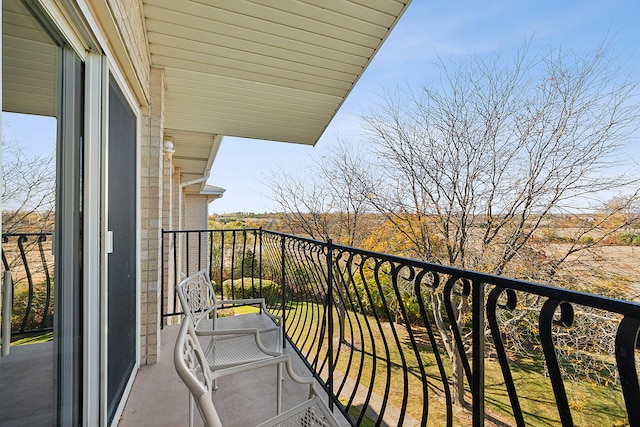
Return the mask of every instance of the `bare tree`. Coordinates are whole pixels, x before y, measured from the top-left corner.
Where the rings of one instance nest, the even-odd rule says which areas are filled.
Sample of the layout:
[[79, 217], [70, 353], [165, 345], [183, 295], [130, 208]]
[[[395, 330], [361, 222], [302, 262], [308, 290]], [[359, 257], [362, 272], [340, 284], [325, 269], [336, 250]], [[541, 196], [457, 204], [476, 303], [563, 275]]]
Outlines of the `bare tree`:
[[369, 164], [362, 153], [356, 148], [340, 141], [336, 146], [328, 149], [328, 154], [318, 159], [313, 159], [297, 173], [288, 173], [284, 171], [275, 171], [267, 185], [271, 191], [270, 197], [276, 204], [278, 210], [283, 213], [282, 222], [287, 231], [297, 233], [301, 232], [313, 238], [324, 240], [331, 239], [336, 243], [352, 246], [359, 246], [368, 235], [373, 225], [367, 215], [371, 209], [367, 197], [360, 192], [360, 184], [369, 174]]
[[386, 92], [384, 104], [364, 117], [378, 150], [380, 169], [386, 171], [388, 192], [370, 191], [372, 203], [415, 242], [416, 251], [429, 260], [501, 274], [549, 215], [567, 212], [587, 211], [594, 206], [587, 203], [604, 193], [637, 184], [637, 178], [626, 174], [610, 175], [612, 163], [626, 140], [637, 129], [639, 116], [636, 103], [631, 102], [637, 83], [623, 80], [607, 54], [610, 45], [603, 45], [591, 55], [582, 57], [558, 50], [530, 60], [526, 45], [507, 66], [499, 55], [489, 58], [470, 57], [458, 65], [441, 62], [443, 79], [439, 88], [426, 87], [408, 94]]
[[22, 232], [51, 231], [55, 206], [55, 151], [47, 155], [34, 155], [24, 150], [19, 143], [10, 141], [3, 141], [3, 177], [4, 185], [2, 197], [3, 216], [2, 221], [3, 233]]
[[[385, 91], [381, 103], [363, 115], [379, 159], [378, 168], [386, 185], [363, 183], [361, 193], [370, 195], [369, 200], [412, 244], [416, 256], [426, 260], [474, 270], [548, 282], [555, 277], [560, 266], [574, 254], [592, 247], [615, 231], [611, 229], [592, 240], [580, 239], [638, 199], [638, 178], [628, 173], [611, 174], [611, 167], [630, 138], [637, 136], [640, 113], [636, 90], [638, 83], [626, 77], [610, 42], [605, 42], [592, 52], [581, 55], [559, 49], [551, 49], [539, 55], [530, 55], [530, 44], [525, 44], [512, 59], [506, 60], [498, 53], [489, 57], [469, 56], [459, 62], [440, 61], [441, 78], [437, 85], [423, 85], [419, 90]], [[601, 207], [596, 201], [608, 193], [625, 189], [631, 194], [597, 222], [576, 230], [567, 248], [555, 253], [543, 252], [535, 243], [535, 236], [553, 215], [585, 213]], [[458, 402], [463, 401], [462, 372], [458, 353], [442, 319], [435, 319], [454, 365]], [[460, 323], [467, 308], [462, 299], [458, 309]], [[440, 293], [433, 293], [434, 305], [442, 304]]]
[[[301, 174], [289, 174], [283, 171], [273, 173], [272, 179], [268, 184], [271, 190], [271, 197], [283, 214], [282, 223], [286, 230], [293, 233], [301, 232], [315, 239], [326, 240], [330, 239], [335, 243], [350, 246], [361, 246], [363, 242], [373, 231], [376, 224], [374, 218], [367, 215], [370, 210], [370, 205], [366, 194], [361, 194], [360, 183], [364, 181], [372, 182], [369, 163], [357, 148], [342, 141], [328, 150], [328, 154], [319, 159], [314, 159], [306, 166]], [[347, 345], [349, 343], [344, 339], [346, 308], [343, 302], [348, 298], [344, 294], [344, 286], [335, 287], [341, 294], [334, 302], [337, 311], [339, 340]], [[332, 266], [336, 280], [345, 276], [345, 271], [335, 262]]]
[[[8, 233], [31, 233], [52, 232], [54, 227], [55, 207], [55, 151], [47, 155], [35, 155], [24, 148], [19, 142], [3, 140], [3, 156], [2, 229], [3, 234]], [[51, 239], [20, 237], [7, 238], [3, 245], [3, 260], [11, 271], [14, 285], [27, 280], [27, 264], [31, 277], [38, 277], [47, 268], [51, 268], [49, 256]], [[36, 287], [42, 286], [37, 282]]]

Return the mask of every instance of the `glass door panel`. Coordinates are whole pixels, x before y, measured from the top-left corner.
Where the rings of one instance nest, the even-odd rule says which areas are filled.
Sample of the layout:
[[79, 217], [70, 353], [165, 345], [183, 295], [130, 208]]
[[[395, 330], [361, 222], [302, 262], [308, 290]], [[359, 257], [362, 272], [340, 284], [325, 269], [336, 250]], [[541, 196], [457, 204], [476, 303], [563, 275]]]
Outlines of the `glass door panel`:
[[108, 361], [107, 384], [108, 420], [112, 421], [136, 362], [136, 196], [136, 117], [115, 80], [112, 76], [109, 85], [109, 133], [108, 174], [109, 178], [108, 195], [108, 225], [113, 237], [113, 250], [108, 259], [108, 284], [107, 337]]
[[40, 425], [77, 424], [80, 418], [81, 340], [81, 220], [83, 63], [59, 38], [54, 40], [54, 27], [38, 18], [20, 0], [2, 0], [2, 91], [3, 179], [5, 186], [2, 205], [3, 239], [3, 270], [11, 271], [12, 315], [2, 312], [2, 319], [11, 319], [11, 344], [7, 356], [0, 358], [0, 425]]

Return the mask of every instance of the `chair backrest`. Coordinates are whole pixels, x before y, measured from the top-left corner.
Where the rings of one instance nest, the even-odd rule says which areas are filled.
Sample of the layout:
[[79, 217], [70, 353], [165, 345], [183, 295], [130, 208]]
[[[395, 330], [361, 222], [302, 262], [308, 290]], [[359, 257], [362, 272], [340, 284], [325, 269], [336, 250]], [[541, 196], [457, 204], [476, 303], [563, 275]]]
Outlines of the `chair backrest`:
[[208, 318], [211, 311], [215, 310], [217, 301], [213, 287], [209, 278], [207, 270], [201, 270], [196, 273], [184, 279], [175, 287], [183, 310], [196, 329], [201, 320]]
[[206, 425], [213, 427], [222, 427], [221, 423], [212, 401], [212, 394], [213, 381], [211, 372], [202, 349], [196, 335], [194, 326], [185, 318], [182, 324], [174, 349], [174, 363], [177, 373], [189, 390], [195, 401], [199, 411]]

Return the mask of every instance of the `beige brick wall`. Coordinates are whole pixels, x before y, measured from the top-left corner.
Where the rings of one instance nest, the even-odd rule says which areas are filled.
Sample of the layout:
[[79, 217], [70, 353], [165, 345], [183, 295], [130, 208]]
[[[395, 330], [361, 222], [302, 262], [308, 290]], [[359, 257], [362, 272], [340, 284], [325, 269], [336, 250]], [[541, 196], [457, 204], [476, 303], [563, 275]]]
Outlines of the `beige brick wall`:
[[207, 195], [193, 194], [186, 194], [184, 197], [184, 229], [208, 229], [208, 202], [207, 204], [208, 197]]
[[134, 68], [141, 85], [144, 88], [150, 87], [150, 72], [149, 74], [150, 62], [148, 48], [142, 12], [142, 2], [135, 0], [106, 0], [120, 34], [124, 42], [124, 47]]
[[140, 143], [141, 171], [140, 169], [141, 183], [140, 193], [141, 203], [141, 269], [140, 286], [141, 308], [140, 312], [141, 332], [141, 364], [157, 363], [158, 357], [160, 321], [161, 228], [163, 223], [163, 208], [162, 204], [163, 188], [163, 133], [164, 111], [164, 70], [160, 68], [150, 68], [150, 105], [142, 110]]
[[[188, 230], [204, 230], [208, 229], [208, 198], [206, 195], [192, 194], [185, 194], [183, 198], [184, 209], [183, 212], [183, 229]], [[208, 249], [206, 235], [204, 235], [199, 247], [197, 236], [194, 232], [190, 238], [189, 246], [187, 248], [185, 242], [185, 251], [188, 251], [188, 270], [191, 275], [202, 268], [206, 268], [208, 263]]]
[[[175, 176], [173, 164], [172, 160], [173, 154], [165, 148], [163, 159], [163, 167], [162, 171], [163, 179], [162, 204], [162, 228], [165, 230], [175, 230], [173, 214], [174, 196], [173, 198], [174, 185], [173, 180]], [[175, 249], [174, 240], [171, 235], [165, 235], [163, 249], [165, 262], [163, 270], [165, 291], [162, 303], [166, 309], [167, 313], [176, 312], [174, 293], [175, 295], [175, 280], [177, 273], [174, 269], [174, 264], [172, 261], [175, 255]], [[175, 316], [164, 319], [165, 324], [175, 324], [179, 322], [179, 317]]]

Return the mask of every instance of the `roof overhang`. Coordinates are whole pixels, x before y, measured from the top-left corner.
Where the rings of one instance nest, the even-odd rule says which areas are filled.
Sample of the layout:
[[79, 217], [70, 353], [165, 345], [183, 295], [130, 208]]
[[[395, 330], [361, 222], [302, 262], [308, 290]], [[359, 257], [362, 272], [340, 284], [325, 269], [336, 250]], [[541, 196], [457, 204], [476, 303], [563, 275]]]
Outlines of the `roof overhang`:
[[209, 174], [214, 160], [222, 140], [222, 136], [205, 133], [188, 131], [165, 130], [164, 139], [172, 142], [174, 155], [172, 155], [174, 167], [178, 169], [183, 183], [192, 182], [194, 183], [184, 186], [186, 193], [197, 193], [204, 191]]
[[223, 188], [215, 186], [209, 185], [205, 185], [205, 186], [200, 193], [200, 194], [209, 196], [208, 197], [208, 203], [210, 203], [215, 200], [222, 197], [224, 193], [226, 190]]
[[[211, 143], [222, 135], [314, 145], [318, 140], [372, 59], [408, 6], [409, 0], [298, 1], [236, 0], [187, 1], [165, 0], [142, 0], [151, 64], [165, 69], [165, 101], [164, 120], [165, 134], [172, 138], [181, 170], [190, 177], [207, 175], [218, 148], [211, 150]], [[209, 155], [205, 161], [199, 156]]]
[[[150, 65], [165, 69], [164, 136], [173, 142], [175, 166], [180, 169], [183, 182], [195, 182], [186, 187], [187, 192], [203, 192], [223, 135], [314, 145], [318, 140], [356, 83], [408, 6], [410, 0], [206, 0], [141, 0]], [[3, 109], [8, 111], [55, 116], [57, 49], [40, 28], [36, 21], [20, 2], [7, 2], [3, 7], [6, 20], [3, 32], [3, 79], [10, 83], [3, 86]], [[112, 22], [106, 19], [110, 36], [120, 58], [139, 53], [147, 59], [147, 52], [127, 52], [127, 46]], [[97, 13], [107, 16], [110, 12], [107, 2], [99, 1]], [[139, 74], [129, 65], [132, 86]], [[138, 80], [137, 94], [145, 82]]]

